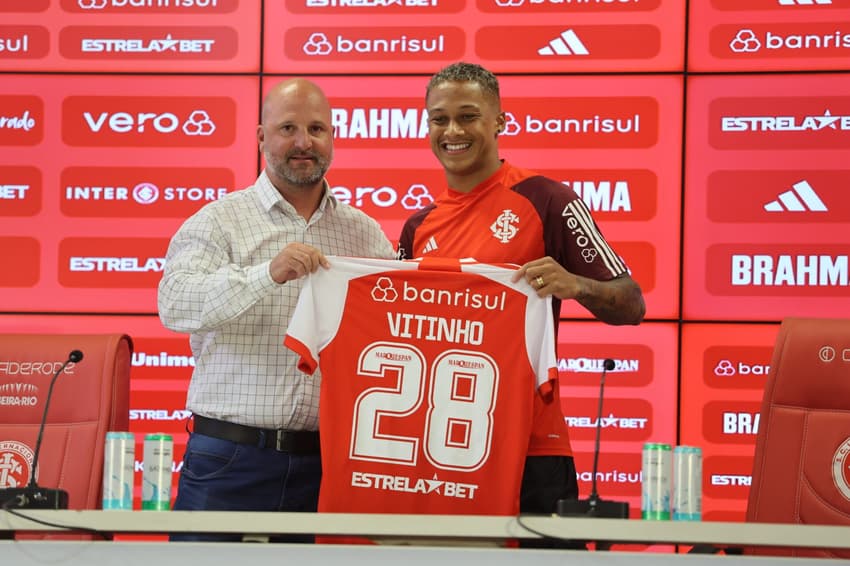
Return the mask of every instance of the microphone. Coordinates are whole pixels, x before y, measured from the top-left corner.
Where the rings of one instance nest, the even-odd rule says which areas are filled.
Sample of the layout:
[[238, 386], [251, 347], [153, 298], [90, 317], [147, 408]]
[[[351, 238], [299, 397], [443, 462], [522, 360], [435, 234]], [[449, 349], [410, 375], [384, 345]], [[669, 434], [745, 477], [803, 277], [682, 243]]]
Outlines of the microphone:
[[38, 487], [36, 480], [36, 476], [40, 451], [50, 402], [55, 382], [59, 376], [65, 369], [69, 363], [77, 363], [83, 359], [83, 353], [79, 350], [72, 350], [66, 359], [52, 377], [45, 401], [45, 405], [36, 442], [29, 481], [26, 487], [0, 489], [0, 509], [68, 509], [68, 494], [66, 490]]
[[596, 433], [592, 473], [592, 486], [589, 498], [584, 500], [574, 499], [562, 499], [557, 501], [557, 515], [564, 517], [581, 517], [618, 518], [627, 519], [629, 515], [629, 503], [606, 500], [600, 499], [597, 488], [598, 461], [600, 450], [600, 437], [604, 392], [604, 388], [606, 373], [614, 369], [615, 364], [612, 359], [606, 358], [603, 362], [603, 370], [601, 374], [597, 414]]

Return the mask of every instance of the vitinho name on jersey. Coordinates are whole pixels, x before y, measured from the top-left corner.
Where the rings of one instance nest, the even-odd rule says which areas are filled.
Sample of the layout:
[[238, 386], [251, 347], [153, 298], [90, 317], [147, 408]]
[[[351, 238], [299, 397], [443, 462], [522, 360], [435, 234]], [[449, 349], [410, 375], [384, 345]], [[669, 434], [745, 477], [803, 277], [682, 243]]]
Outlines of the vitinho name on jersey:
[[394, 313], [388, 312], [387, 316], [390, 334], [395, 337], [420, 340], [450, 342], [464, 344], [480, 345], [483, 341], [484, 326], [481, 321], [475, 321], [407, 313]]

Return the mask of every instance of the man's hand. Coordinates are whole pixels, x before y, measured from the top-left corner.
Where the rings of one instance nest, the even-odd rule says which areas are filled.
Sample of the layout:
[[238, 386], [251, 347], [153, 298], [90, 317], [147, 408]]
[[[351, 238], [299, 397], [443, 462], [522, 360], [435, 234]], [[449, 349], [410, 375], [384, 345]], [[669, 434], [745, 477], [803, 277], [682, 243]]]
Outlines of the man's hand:
[[269, 269], [272, 279], [278, 283], [284, 283], [304, 276], [309, 273], [315, 272], [320, 266], [326, 268], [330, 267], [328, 260], [320, 250], [304, 243], [290, 243], [272, 259]]

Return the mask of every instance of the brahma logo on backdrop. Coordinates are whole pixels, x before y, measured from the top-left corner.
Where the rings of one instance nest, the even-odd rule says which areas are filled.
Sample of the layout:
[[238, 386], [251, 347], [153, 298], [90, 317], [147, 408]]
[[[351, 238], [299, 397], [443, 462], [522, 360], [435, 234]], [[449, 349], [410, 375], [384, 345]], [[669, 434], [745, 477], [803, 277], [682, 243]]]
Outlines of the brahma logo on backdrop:
[[284, 52], [289, 59], [300, 61], [308, 60], [327, 61], [414, 61], [430, 60], [439, 61], [460, 59], [465, 51], [465, 32], [460, 28], [447, 26], [433, 27], [371, 27], [317, 28], [294, 27], [287, 30], [284, 37]]
[[707, 402], [704, 407], [702, 432], [705, 439], [710, 442], [721, 444], [753, 444], [759, 429], [761, 401], [731, 401], [721, 400]]
[[566, 14], [597, 12], [619, 13], [626, 12], [647, 12], [655, 10], [661, 6], [661, 0], [600, 0], [590, 1], [584, 0], [580, 1], [570, 0], [476, 0], [477, 9], [483, 12], [494, 12], [506, 14], [521, 13], [547, 13], [556, 12]]
[[850, 52], [850, 22], [796, 22], [794, 23], [779, 23], [751, 24], [742, 28], [740, 24], [727, 24], [716, 26], [711, 30], [709, 40], [710, 52], [717, 58], [777, 59], [847, 57]]
[[635, 24], [595, 25], [565, 27], [559, 26], [484, 26], [477, 30], [475, 36], [475, 53], [485, 60], [536, 60], [552, 58], [591, 60], [622, 59], [651, 59], [659, 54], [661, 47], [661, 31], [655, 25]]
[[44, 104], [42, 99], [36, 96], [28, 95], [0, 95], [0, 146], [30, 146], [39, 144], [42, 140], [44, 128]]
[[703, 474], [704, 496], [721, 499], [747, 499], [752, 481], [753, 458], [749, 456], [710, 456], [704, 459]]
[[42, 26], [20, 25], [0, 25], [0, 60], [13, 59], [35, 59], [44, 57], [48, 54], [50, 37], [49, 30]]
[[717, 98], [709, 104], [709, 141], [712, 147], [722, 150], [746, 150], [795, 149], [815, 150], [822, 149], [845, 149], [850, 147], [850, 96], [799, 97], [786, 96], [781, 98], [772, 97], [752, 98]]
[[229, 169], [213, 167], [201, 168], [159, 167], [68, 167], [61, 172], [60, 208], [65, 215], [77, 217], [133, 217], [156, 218], [172, 217], [183, 218], [189, 216], [205, 204], [222, 198], [234, 189], [234, 172]]
[[414, 15], [420, 15], [425, 14], [434, 15], [459, 12], [464, 8], [465, 0], [285, 0], [287, 12], [298, 14], [330, 15], [343, 14], [354, 14], [370, 16], [395, 14]]
[[231, 59], [237, 54], [238, 36], [236, 29], [228, 27], [209, 27], [117, 26], [70, 26], [61, 29], [59, 33], [59, 51], [65, 57], [71, 59], [171, 60], [222, 60]]
[[564, 418], [570, 430], [570, 437], [575, 440], [594, 440], [597, 426], [603, 429], [606, 442], [631, 442], [644, 441], [651, 437], [653, 429], [652, 423], [653, 411], [650, 403], [642, 399], [605, 399], [605, 409], [601, 418], [597, 418], [598, 399], [594, 397], [588, 398], [578, 398], [571, 396], [568, 400], [562, 397]]
[[333, 98], [332, 125], [335, 129], [335, 143], [338, 148], [374, 149], [409, 148], [424, 149], [428, 145], [422, 141], [428, 137], [427, 112], [424, 107], [422, 98], [392, 98], [380, 99], [370, 98]]
[[795, 296], [804, 297], [847, 296], [850, 279], [848, 271], [848, 244], [799, 244], [790, 242], [770, 244], [721, 244], [708, 247], [706, 255], [706, 265], [717, 266], [706, 273], [706, 287], [710, 293], [720, 296]]
[[773, 348], [768, 346], [753, 346], [717, 345], [706, 348], [703, 357], [703, 375], [704, 381], [709, 387], [721, 389], [746, 389], [759, 392], [763, 391], [769, 371]]
[[[708, 177], [707, 203], [708, 218], [717, 222], [799, 223], [818, 224], [834, 222], [850, 222], [850, 200], [844, 198], [846, 187], [850, 185], [850, 170], [784, 170], [714, 171]], [[730, 206], [729, 202], [734, 202], [736, 206]]]
[[59, 245], [59, 268], [58, 279], [60, 284], [66, 287], [81, 288], [156, 288], [161, 277], [165, 261], [164, 257], [169, 242], [167, 238], [64, 238]]
[[561, 182], [576, 193], [593, 213], [596, 220], [618, 220], [641, 221], [649, 220], [655, 217], [658, 203], [658, 177], [653, 171], [637, 169], [631, 170], [563, 170], [541, 169], [540, 173]]
[[64, 99], [62, 105], [62, 139], [70, 146], [146, 147], [228, 147], [235, 141], [235, 128], [236, 102], [230, 97], [208, 97], [100, 96], [71, 96]]
[[214, 14], [229, 13], [235, 11], [238, 6], [238, 0], [60, 0], [61, 7], [65, 12], [94, 14], [101, 13], [135, 13], [202, 14]]
[[41, 210], [42, 200], [42, 174], [38, 168], [30, 166], [0, 166], [0, 216], [13, 216], [22, 217], [35, 215]]

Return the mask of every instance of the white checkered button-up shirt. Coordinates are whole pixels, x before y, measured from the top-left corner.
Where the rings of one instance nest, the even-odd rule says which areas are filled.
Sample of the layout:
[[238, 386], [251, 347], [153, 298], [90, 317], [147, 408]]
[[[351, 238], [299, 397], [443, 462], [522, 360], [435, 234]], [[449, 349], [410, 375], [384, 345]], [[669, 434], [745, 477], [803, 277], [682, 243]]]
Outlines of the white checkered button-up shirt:
[[301, 279], [278, 284], [269, 276], [269, 263], [288, 243], [299, 242], [313, 246], [328, 255], [394, 259], [397, 255], [377, 222], [360, 211], [337, 201], [327, 187], [320, 206], [309, 221], [300, 216], [271, 183], [264, 170], [253, 186], [212, 202], [187, 219], [169, 243], [163, 280], [159, 284], [158, 303], [159, 315], [164, 326], [178, 332], [191, 333], [190, 342], [196, 364], [188, 392], [187, 409], [204, 416], [259, 427], [317, 431], [320, 376], [307, 377], [296, 368], [297, 356], [282, 344], [302, 283]]

